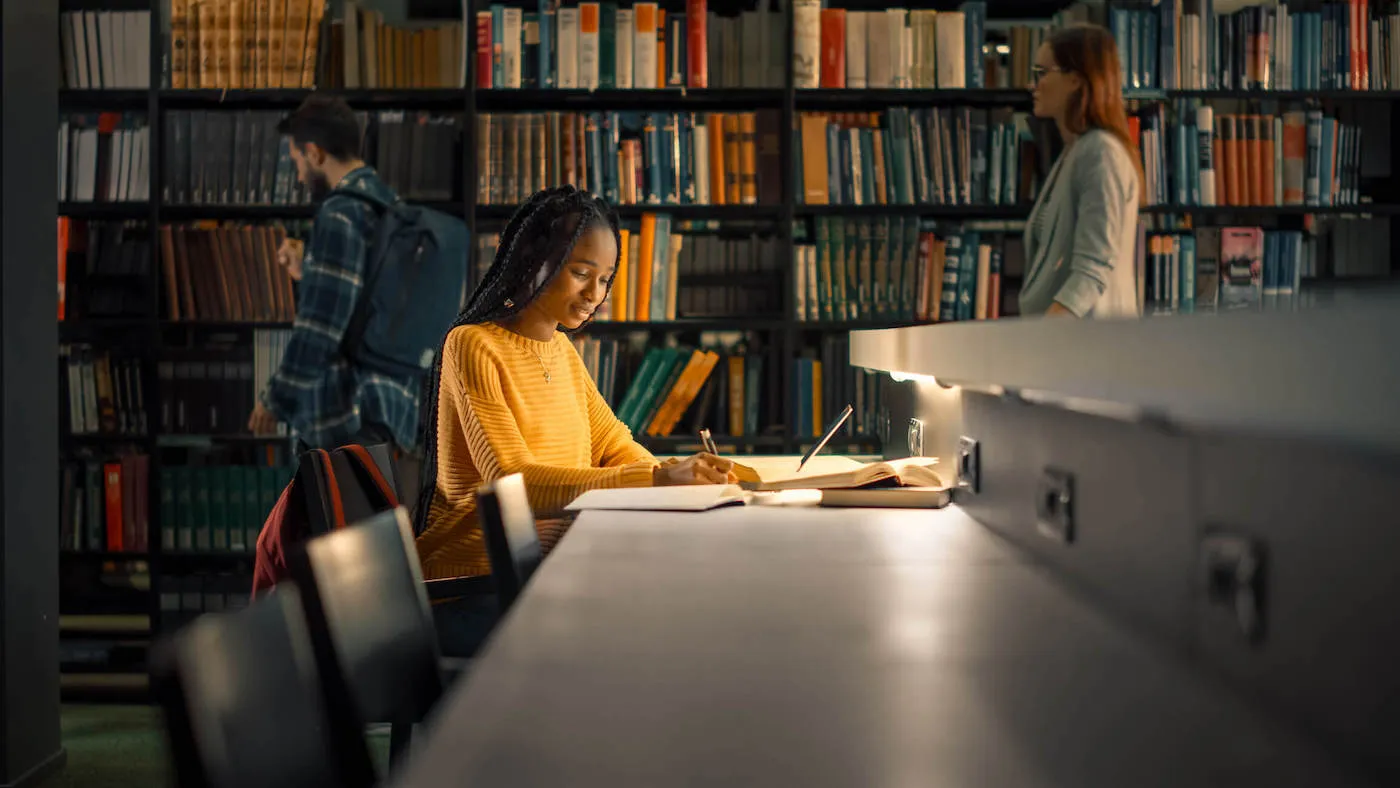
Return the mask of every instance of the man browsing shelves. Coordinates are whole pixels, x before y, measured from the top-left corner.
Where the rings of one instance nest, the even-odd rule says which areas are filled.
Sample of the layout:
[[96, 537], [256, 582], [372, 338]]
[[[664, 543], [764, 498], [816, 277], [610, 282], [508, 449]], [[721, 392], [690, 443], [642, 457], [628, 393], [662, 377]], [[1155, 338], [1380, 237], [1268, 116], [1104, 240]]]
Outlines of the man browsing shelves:
[[398, 196], [360, 156], [362, 129], [353, 111], [340, 98], [312, 95], [280, 124], [279, 132], [289, 137], [291, 158], [301, 181], [319, 205], [307, 246], [289, 239], [278, 251], [278, 260], [299, 283], [295, 322], [280, 365], [268, 382], [248, 420], [248, 428], [257, 435], [273, 434], [279, 421], [290, 424], [303, 448], [332, 448], [351, 443], [367, 445], [389, 443], [406, 453], [415, 450], [422, 374], [395, 374], [357, 364], [341, 347], [364, 288], [368, 263], [381, 217], [372, 204], [349, 193], [358, 192], [391, 204]]

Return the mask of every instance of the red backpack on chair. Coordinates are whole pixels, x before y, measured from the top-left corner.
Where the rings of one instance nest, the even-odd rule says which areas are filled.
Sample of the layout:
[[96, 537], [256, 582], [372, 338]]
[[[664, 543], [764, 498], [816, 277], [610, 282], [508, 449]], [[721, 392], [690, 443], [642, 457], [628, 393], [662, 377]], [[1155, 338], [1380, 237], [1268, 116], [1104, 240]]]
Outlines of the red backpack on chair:
[[399, 495], [395, 487], [392, 462], [386, 446], [367, 447], [352, 444], [329, 451], [322, 449], [309, 450], [300, 456], [297, 473], [283, 491], [264, 524], [256, 544], [252, 596], [254, 600], [288, 577], [286, 557], [294, 545], [311, 537], [338, 529], [399, 505]]

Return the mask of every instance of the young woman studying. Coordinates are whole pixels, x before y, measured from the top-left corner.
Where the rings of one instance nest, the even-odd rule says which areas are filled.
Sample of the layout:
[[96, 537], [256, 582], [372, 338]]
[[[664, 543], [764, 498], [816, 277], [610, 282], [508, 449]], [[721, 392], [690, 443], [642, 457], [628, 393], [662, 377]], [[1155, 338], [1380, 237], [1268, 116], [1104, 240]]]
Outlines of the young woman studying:
[[1028, 219], [1025, 233], [1026, 271], [1019, 302], [1022, 315], [1068, 315], [1098, 318], [1139, 316], [1134, 255], [1139, 202], [1144, 189], [1139, 153], [1129, 134], [1120, 85], [1121, 75], [1117, 46], [1108, 30], [1097, 25], [1079, 24], [1063, 28], [1048, 38], [1038, 49], [1033, 67], [1033, 111], [1037, 117], [1054, 119], [1065, 146], [1045, 178]]
[[[593, 488], [734, 482], [731, 462], [706, 453], [663, 464], [639, 444], [604, 401], [565, 331], [581, 329], [607, 297], [619, 259], [619, 236], [616, 216], [604, 201], [568, 185], [537, 192], [516, 212], [502, 232], [494, 262], [443, 341], [432, 378], [427, 382], [424, 412], [424, 465], [416, 514], [417, 546], [426, 579], [489, 574], [490, 568], [476, 509], [476, 489], [484, 482], [517, 472], [523, 475], [532, 507], [540, 517], [556, 513], [581, 493]], [[495, 602], [477, 599], [436, 604], [434, 609], [444, 653], [469, 656], [491, 625]], [[548, 547], [557, 536], [554, 530], [541, 530], [541, 541]]]

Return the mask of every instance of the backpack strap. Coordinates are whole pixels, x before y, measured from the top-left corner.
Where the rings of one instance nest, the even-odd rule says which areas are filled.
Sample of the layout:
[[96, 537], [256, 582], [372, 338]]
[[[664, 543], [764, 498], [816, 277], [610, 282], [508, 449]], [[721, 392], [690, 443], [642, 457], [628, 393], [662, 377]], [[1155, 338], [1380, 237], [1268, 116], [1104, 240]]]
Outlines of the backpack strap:
[[363, 335], [368, 318], [365, 308], [383, 267], [382, 262], [392, 241], [392, 233], [383, 231], [384, 223], [390, 212], [406, 205], [396, 194], [392, 203], [382, 198], [356, 189], [335, 188], [326, 197], [338, 195], [356, 199], [371, 206], [380, 217], [373, 241], [365, 245], [369, 250], [361, 276], [361, 287], [349, 321], [342, 335], [341, 351], [348, 358], [352, 355], [345, 351], [346, 347], [355, 342]]
[[301, 455], [298, 476], [305, 476], [303, 485], [309, 498], [306, 503], [311, 533], [323, 533], [322, 528], [327, 526], [329, 530], [340, 530], [346, 526], [343, 499], [331, 465], [329, 452], [323, 449], [311, 449]]
[[377, 464], [364, 446], [357, 444], [350, 444], [341, 447], [336, 451], [343, 452], [352, 459], [360, 474], [368, 479], [372, 486], [374, 492], [379, 494], [386, 508], [393, 508], [399, 505], [396, 492], [381, 472]]

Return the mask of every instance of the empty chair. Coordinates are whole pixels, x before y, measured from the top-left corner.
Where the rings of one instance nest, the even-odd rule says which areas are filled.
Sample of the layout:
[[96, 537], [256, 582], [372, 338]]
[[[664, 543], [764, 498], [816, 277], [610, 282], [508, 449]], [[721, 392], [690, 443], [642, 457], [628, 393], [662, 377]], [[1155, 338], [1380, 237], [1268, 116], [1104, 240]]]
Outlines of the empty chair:
[[376, 777], [361, 728], [328, 706], [296, 589], [285, 586], [236, 613], [204, 615], [159, 645], [153, 652], [153, 686], [166, 714], [168, 737], [178, 785], [219, 788], [319, 788], [372, 786]]
[[542, 552], [533, 512], [528, 499], [523, 476], [517, 472], [479, 487], [478, 505], [500, 611], [503, 615], [514, 602], [541, 562]]
[[288, 570], [299, 590], [312, 644], [331, 698], [348, 697], [351, 707], [345, 712], [361, 723], [391, 722], [391, 760], [396, 761], [408, 741], [411, 725], [420, 722], [440, 697], [446, 682], [462, 669], [463, 661], [443, 662], [410, 524], [404, 507], [396, 507], [332, 532], [306, 540], [288, 559]]

